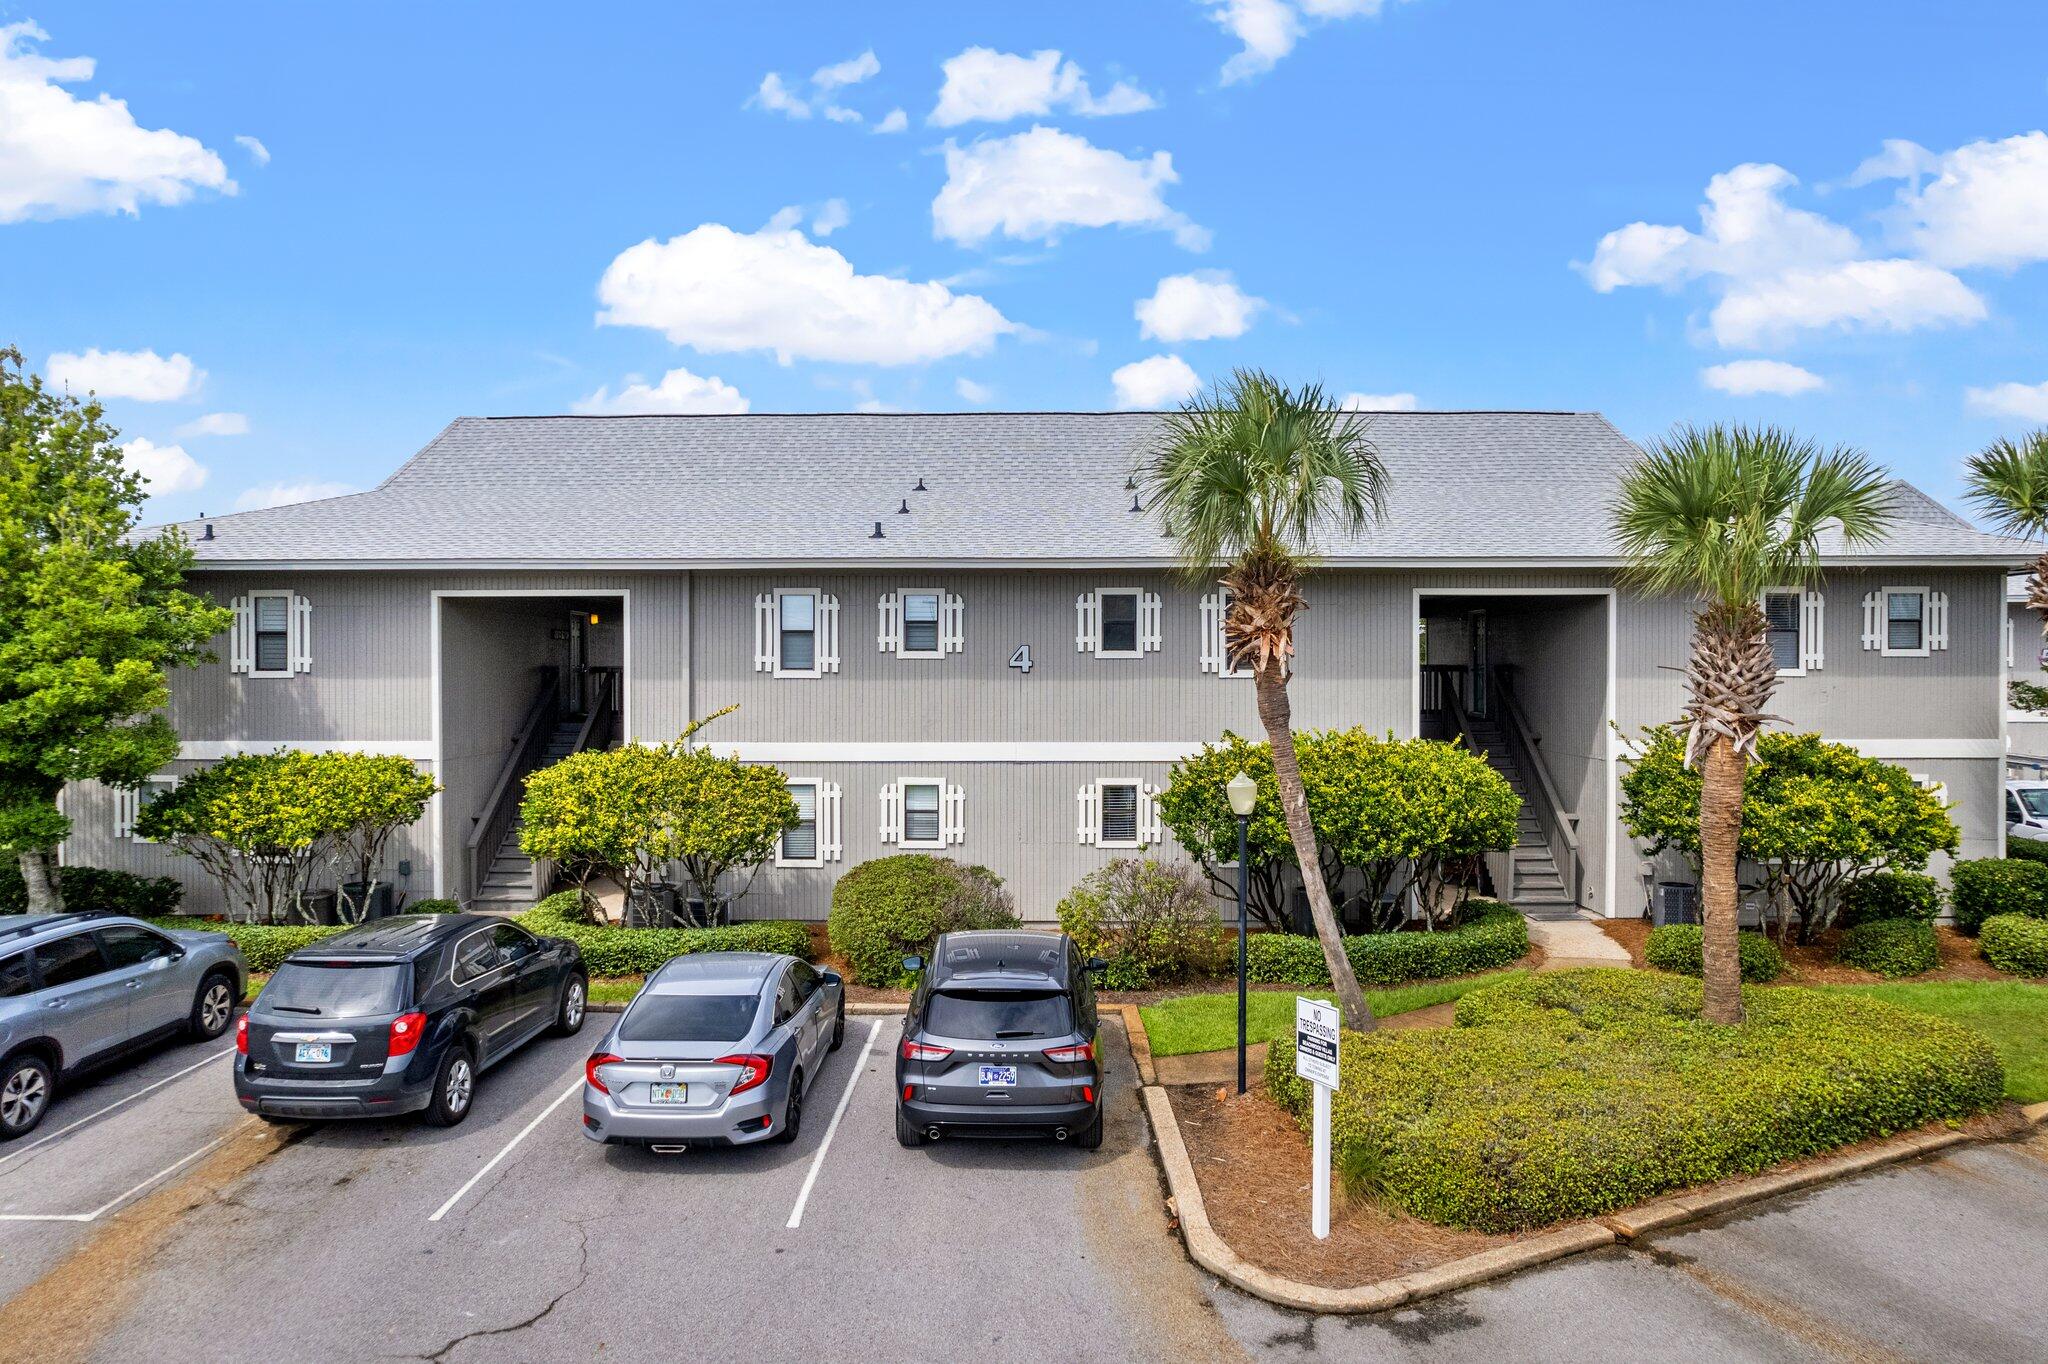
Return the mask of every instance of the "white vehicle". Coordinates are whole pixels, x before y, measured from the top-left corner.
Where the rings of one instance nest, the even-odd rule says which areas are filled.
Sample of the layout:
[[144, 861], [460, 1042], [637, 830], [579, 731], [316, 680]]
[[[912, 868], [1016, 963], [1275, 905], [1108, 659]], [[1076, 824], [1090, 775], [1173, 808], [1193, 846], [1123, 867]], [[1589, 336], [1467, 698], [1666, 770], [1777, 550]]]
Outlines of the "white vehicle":
[[2048, 841], [2048, 781], [2007, 781], [2005, 786], [2006, 837]]

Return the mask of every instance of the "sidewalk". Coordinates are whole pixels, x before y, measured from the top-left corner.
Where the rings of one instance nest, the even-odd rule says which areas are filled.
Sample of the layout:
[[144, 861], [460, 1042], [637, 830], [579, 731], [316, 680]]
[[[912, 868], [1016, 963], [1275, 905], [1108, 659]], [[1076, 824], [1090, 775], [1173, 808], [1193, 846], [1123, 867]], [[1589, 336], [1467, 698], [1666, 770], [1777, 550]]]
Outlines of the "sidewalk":
[[1611, 939], [1590, 919], [1579, 918], [1557, 921], [1529, 920], [1528, 927], [1530, 942], [1545, 952], [1545, 961], [1540, 969], [1547, 971], [1591, 967], [1630, 967], [1631, 959], [1626, 949]]

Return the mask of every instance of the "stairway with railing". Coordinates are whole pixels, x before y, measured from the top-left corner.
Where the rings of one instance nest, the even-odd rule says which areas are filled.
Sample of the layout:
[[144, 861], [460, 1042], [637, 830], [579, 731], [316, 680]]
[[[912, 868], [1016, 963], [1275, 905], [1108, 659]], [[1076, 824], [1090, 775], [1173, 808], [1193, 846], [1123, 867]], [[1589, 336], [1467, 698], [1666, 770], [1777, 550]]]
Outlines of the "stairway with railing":
[[516, 912], [530, 907], [551, 888], [553, 865], [529, 858], [521, 849], [519, 815], [526, 776], [578, 752], [609, 747], [618, 737], [622, 697], [622, 671], [615, 667], [588, 667], [567, 686], [559, 668], [540, 669], [543, 675], [490, 792], [474, 818], [466, 849], [465, 908], [487, 912]]

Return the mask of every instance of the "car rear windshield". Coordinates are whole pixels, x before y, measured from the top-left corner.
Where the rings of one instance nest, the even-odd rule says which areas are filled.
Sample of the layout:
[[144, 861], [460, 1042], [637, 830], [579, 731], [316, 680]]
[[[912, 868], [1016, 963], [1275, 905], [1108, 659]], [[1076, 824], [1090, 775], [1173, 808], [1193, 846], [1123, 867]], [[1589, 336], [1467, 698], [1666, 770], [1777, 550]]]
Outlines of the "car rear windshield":
[[279, 967], [261, 993], [260, 1002], [266, 1010], [330, 1018], [364, 1017], [399, 1012], [408, 968], [399, 964], [369, 964], [363, 965], [286, 962]]
[[968, 990], [948, 990], [932, 994], [926, 1009], [925, 1028], [935, 1035], [959, 1039], [986, 1040], [1032, 1039], [1065, 1035], [1073, 1030], [1067, 998], [1059, 992]]
[[757, 995], [663, 994], [642, 995], [621, 1019], [618, 1036], [621, 1040], [635, 1042], [691, 1041], [732, 1042], [743, 1038], [750, 1029], [758, 1007]]

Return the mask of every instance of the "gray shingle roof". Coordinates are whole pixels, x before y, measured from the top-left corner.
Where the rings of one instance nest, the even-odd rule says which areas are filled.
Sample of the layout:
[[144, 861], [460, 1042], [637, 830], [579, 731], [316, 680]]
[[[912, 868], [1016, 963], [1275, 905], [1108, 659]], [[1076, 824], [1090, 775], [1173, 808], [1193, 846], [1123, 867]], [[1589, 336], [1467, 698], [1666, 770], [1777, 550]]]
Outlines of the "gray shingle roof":
[[[1161, 421], [1156, 413], [988, 413], [459, 418], [381, 486], [361, 494], [210, 518], [216, 538], [204, 541], [199, 523], [184, 525], [203, 564], [526, 564], [969, 561], [1158, 561], [1171, 551], [1150, 517], [1132, 512], [1127, 480]], [[1369, 432], [1392, 476], [1389, 515], [1381, 526], [1323, 547], [1330, 560], [1505, 562], [1612, 560], [1605, 508], [1637, 449], [1599, 414], [1559, 412], [1394, 412], [1369, 415]], [[1902, 514], [1887, 544], [1858, 558], [2026, 558], [2024, 546], [1976, 531], [1918, 491], [1902, 484]]]

